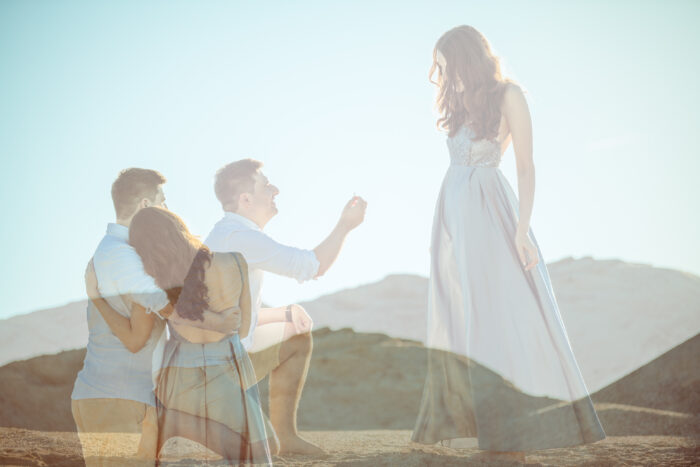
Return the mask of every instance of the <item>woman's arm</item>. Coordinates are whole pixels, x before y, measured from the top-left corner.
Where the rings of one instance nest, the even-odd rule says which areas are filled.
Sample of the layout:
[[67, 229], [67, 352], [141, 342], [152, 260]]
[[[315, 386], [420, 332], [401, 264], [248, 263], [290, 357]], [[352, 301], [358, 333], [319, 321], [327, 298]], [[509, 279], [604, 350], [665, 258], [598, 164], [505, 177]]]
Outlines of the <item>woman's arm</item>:
[[[86, 269], [85, 276], [86, 290], [90, 299], [103, 317], [114, 334], [130, 349], [135, 348], [132, 353], [141, 349], [150, 335], [150, 329], [144, 340], [141, 335], [148, 329], [141, 329], [141, 325], [147, 325], [147, 321], [140, 311], [134, 314], [136, 307], [143, 309], [142, 305], [134, 304], [132, 308], [132, 318], [136, 317], [140, 324], [137, 331], [133, 329], [135, 324], [112, 308], [107, 301], [102, 298], [98, 289], [96, 276], [92, 259]], [[175, 323], [205, 330], [212, 330], [225, 333], [229, 333], [237, 329], [240, 325], [240, 320], [236, 308], [224, 310], [218, 313], [207, 310], [203, 311], [203, 320], [191, 320], [181, 317], [174, 309], [173, 304], [169, 303], [157, 313], [161, 318], [171, 320]], [[136, 332], [139, 337], [135, 342], [130, 333]], [[143, 313], [151, 316], [144, 309]], [[126, 343], [122, 338], [127, 339]]]
[[105, 299], [100, 297], [92, 300], [98, 310], [112, 331], [128, 350], [134, 353], [138, 352], [144, 347], [150, 336], [154, 325], [155, 317], [153, 313], [147, 313], [145, 308], [134, 302], [131, 308], [131, 317], [128, 319], [120, 314], [109, 305]]
[[521, 89], [513, 85], [509, 85], [504, 95], [502, 112], [506, 119], [510, 130], [516, 160], [518, 183], [519, 211], [519, 217], [515, 240], [521, 264], [528, 270], [532, 269], [538, 262], [538, 254], [536, 248], [528, 236], [529, 227], [534, 203], [535, 183], [535, 170], [533, 158], [533, 143], [531, 118], [527, 102]]
[[89, 298], [96, 307], [111, 330], [127, 349], [133, 353], [140, 351], [144, 347], [150, 336], [152, 330], [155, 317], [152, 313], [147, 313], [145, 308], [135, 302], [132, 306], [130, 319], [125, 317], [112, 308], [106, 300], [100, 296], [93, 264], [91, 260], [88, 264], [85, 273], [85, 278], [86, 290]]

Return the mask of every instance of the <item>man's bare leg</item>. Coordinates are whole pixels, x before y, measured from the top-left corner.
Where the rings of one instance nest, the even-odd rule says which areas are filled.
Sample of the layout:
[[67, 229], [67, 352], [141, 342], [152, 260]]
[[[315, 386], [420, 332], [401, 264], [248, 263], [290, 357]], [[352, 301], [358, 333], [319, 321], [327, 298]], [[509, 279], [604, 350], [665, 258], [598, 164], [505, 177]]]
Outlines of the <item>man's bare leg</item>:
[[277, 433], [280, 444], [280, 455], [295, 453], [300, 454], [314, 454], [319, 455], [325, 453], [321, 448], [304, 440], [298, 435], [297, 426], [297, 410], [302, 391], [307, 376], [313, 345], [312, 335], [309, 331], [292, 337], [283, 342], [280, 349], [280, 365], [271, 372], [269, 384], [270, 398], [270, 420]]

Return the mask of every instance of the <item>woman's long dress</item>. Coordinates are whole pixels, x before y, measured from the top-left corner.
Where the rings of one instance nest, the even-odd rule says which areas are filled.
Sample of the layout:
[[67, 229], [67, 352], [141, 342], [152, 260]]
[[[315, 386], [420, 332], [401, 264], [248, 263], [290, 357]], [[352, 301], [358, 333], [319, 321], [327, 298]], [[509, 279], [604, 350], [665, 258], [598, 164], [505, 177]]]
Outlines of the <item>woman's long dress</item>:
[[[204, 344], [188, 342], [169, 322], [170, 338], [165, 347], [163, 362], [156, 387], [156, 395], [159, 417], [159, 449], [172, 437], [183, 437], [194, 441], [223, 457], [221, 463], [235, 465], [263, 464], [271, 465], [269, 443], [277, 436], [262, 410], [253, 367], [237, 333], [226, 337], [217, 342]], [[205, 274], [210, 310], [217, 312], [240, 305], [242, 314], [250, 313], [250, 295], [245, 261], [240, 253], [214, 253]]]
[[[510, 186], [498, 167], [501, 157], [500, 144], [489, 140], [473, 140], [473, 130], [463, 127], [447, 141], [451, 161], [437, 201], [432, 232], [427, 341], [429, 349], [428, 373], [418, 418], [412, 437], [413, 441], [431, 444], [442, 440], [477, 437], [480, 449], [499, 451], [521, 451], [568, 446], [593, 442], [605, 437], [575, 359], [557, 305], [546, 266], [538, 246], [539, 264], [530, 271], [525, 271], [519, 260], [514, 240], [517, 226], [518, 202]], [[531, 230], [530, 238], [537, 245]]]

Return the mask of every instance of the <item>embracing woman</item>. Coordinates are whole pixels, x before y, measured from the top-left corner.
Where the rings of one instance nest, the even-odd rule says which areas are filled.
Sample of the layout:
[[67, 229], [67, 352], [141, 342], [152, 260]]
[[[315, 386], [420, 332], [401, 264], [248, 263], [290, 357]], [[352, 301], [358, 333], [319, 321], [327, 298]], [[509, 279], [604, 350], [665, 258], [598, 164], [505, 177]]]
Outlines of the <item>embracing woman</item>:
[[[169, 438], [177, 436], [193, 440], [218, 454], [233, 465], [271, 464], [271, 452], [276, 453], [278, 445], [273, 428], [261, 410], [259, 395], [251, 362], [241, 343], [238, 331], [228, 334], [198, 328], [168, 320], [170, 334], [157, 378], [156, 394], [159, 422], [159, 451]], [[221, 312], [235, 308], [240, 312], [241, 332], [249, 329], [251, 307], [247, 265], [241, 253], [213, 253], [194, 236], [178, 216], [164, 208], [149, 207], [141, 210], [134, 216], [129, 229], [129, 242], [142, 258], [145, 271], [153, 277], [160, 288], [166, 291], [178, 315], [188, 320], [201, 320], [204, 311]]]

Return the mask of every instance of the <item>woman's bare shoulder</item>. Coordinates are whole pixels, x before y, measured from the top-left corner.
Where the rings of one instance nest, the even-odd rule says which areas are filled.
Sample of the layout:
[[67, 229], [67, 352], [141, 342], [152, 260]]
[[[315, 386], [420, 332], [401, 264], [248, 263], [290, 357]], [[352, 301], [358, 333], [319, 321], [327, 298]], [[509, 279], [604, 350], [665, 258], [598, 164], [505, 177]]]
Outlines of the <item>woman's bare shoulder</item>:
[[524, 90], [518, 85], [514, 83], [508, 83], [504, 92], [501, 110], [502, 114], [506, 119], [512, 130], [512, 126], [518, 122], [522, 122], [530, 118], [529, 115], [529, 107], [526, 99]]
[[503, 97], [503, 105], [511, 105], [517, 102], [525, 100], [525, 92], [521, 86], [515, 83], [509, 83], [506, 83], [504, 92]]
[[217, 267], [221, 267], [225, 268], [232, 267], [237, 267], [237, 263], [242, 267], [247, 265], [245, 258], [240, 252], [213, 252], [212, 255], [212, 266]]

